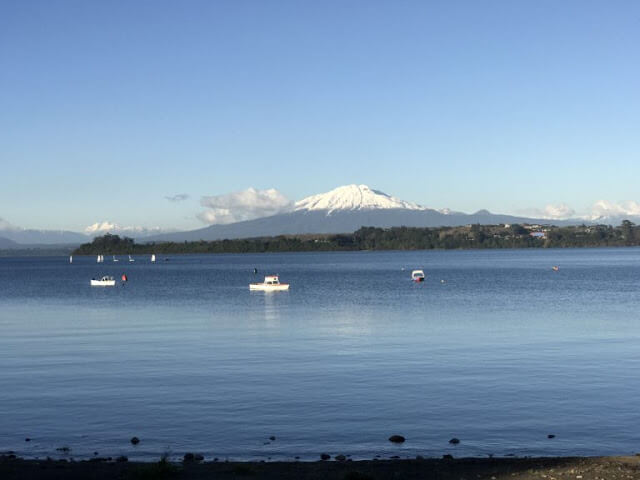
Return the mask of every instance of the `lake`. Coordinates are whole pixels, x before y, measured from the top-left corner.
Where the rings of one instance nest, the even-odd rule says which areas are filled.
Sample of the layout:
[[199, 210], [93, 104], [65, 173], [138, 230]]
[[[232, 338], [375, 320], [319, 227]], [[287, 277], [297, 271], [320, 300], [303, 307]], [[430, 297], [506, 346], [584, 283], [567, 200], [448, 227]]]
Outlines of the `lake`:
[[[131, 459], [157, 460], [164, 451], [177, 458], [188, 452], [203, 453], [207, 459], [317, 459], [320, 453], [351, 455], [353, 459], [400, 456], [598, 455], [635, 453], [640, 446], [640, 378], [640, 248], [594, 249], [302, 253], [160, 256], [154, 265], [145, 255], [97, 264], [94, 257], [61, 257], [0, 259], [0, 451], [12, 450], [26, 457], [66, 456], [57, 448], [70, 447], [69, 457], [126, 455]], [[292, 288], [287, 292], [249, 292], [248, 284], [275, 272]], [[124, 272], [130, 281], [113, 288], [89, 287], [89, 279], [109, 274], [119, 279]], [[413, 268], [424, 268], [427, 278], [423, 285], [409, 281]], [[397, 446], [386, 439], [400, 433], [408, 440]], [[128, 441], [134, 435], [142, 441], [135, 447]], [[458, 445], [448, 444], [452, 437], [461, 439]]]

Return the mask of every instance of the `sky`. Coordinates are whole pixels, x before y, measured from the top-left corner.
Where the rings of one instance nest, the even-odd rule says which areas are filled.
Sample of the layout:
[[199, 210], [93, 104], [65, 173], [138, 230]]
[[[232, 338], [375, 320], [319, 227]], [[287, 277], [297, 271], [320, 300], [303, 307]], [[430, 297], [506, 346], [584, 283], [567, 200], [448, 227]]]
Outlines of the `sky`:
[[586, 214], [600, 201], [612, 206], [640, 200], [640, 6], [638, 1], [496, 1], [315, 1], [100, 1], [26, 0], [18, 2], [0, 1], [0, 220], [20, 227], [83, 230], [96, 223], [192, 230], [217, 220], [207, 213], [216, 198], [228, 199], [228, 193], [259, 201], [287, 202], [355, 182], [425, 206], [471, 212]]

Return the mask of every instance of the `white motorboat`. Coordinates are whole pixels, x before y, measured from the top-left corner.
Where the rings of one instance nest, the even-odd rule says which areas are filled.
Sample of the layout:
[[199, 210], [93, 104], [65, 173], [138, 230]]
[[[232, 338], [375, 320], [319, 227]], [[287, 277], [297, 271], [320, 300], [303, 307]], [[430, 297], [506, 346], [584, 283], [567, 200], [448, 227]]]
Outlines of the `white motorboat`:
[[415, 282], [423, 282], [425, 279], [425, 275], [423, 271], [424, 270], [413, 270], [411, 274], [411, 279]]
[[280, 283], [278, 275], [270, 275], [264, 277], [264, 282], [260, 283], [250, 283], [250, 290], [269, 291], [283, 291], [289, 289], [289, 284]]
[[111, 276], [104, 276], [100, 279], [91, 279], [90, 284], [92, 286], [115, 286], [116, 282], [114, 278]]

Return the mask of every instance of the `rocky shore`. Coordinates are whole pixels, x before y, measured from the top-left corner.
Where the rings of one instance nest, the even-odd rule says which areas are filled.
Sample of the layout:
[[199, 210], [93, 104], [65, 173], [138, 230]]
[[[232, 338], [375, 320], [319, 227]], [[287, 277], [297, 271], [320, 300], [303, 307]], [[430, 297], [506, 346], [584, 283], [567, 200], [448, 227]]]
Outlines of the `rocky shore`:
[[129, 462], [124, 458], [110, 460], [104, 459], [95, 459], [88, 461], [46, 460], [26, 460], [10, 455], [0, 456], [0, 479], [7, 480], [108, 479], [139, 480], [150, 479], [281, 479], [392, 480], [432, 479], [439, 480], [623, 480], [640, 479], [640, 456], [596, 457], [495, 458], [432, 459], [351, 461], [342, 458], [338, 460], [309, 462], [202, 462], [195, 456], [186, 456], [183, 462], [173, 463], [163, 460], [147, 463]]

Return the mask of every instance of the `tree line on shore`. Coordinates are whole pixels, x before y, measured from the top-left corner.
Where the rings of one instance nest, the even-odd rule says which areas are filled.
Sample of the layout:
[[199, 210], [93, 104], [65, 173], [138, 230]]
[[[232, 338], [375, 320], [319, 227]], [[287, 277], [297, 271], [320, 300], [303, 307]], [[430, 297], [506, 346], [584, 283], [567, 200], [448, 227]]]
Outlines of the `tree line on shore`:
[[350, 234], [290, 235], [246, 239], [180, 242], [136, 243], [133, 239], [110, 234], [95, 238], [92, 242], [83, 244], [72, 253], [79, 255], [105, 254], [109, 255], [128, 254], [245, 253], [331, 251], [449, 249], [524, 248], [600, 247], [605, 246], [640, 246], [640, 227], [625, 219], [618, 227], [606, 225], [586, 225], [559, 227], [551, 225], [471, 225], [456, 227], [421, 228], [417, 227], [394, 227], [390, 228], [364, 227]]

